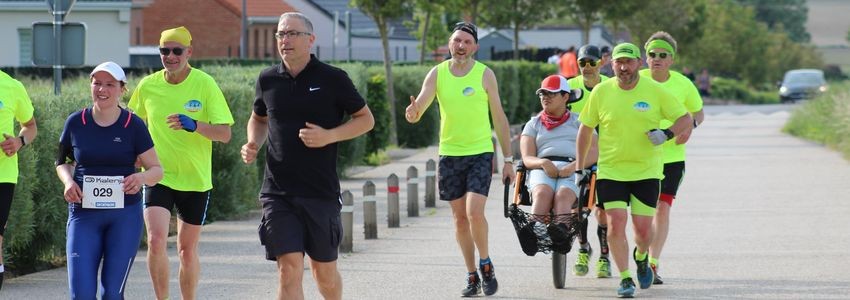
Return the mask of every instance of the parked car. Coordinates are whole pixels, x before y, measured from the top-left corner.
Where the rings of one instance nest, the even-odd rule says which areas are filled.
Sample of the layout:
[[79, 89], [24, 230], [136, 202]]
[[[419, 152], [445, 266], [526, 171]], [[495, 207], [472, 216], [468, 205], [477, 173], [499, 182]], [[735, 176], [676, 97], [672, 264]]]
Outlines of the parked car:
[[824, 92], [828, 89], [823, 71], [815, 69], [799, 69], [786, 72], [779, 88], [780, 100], [784, 103], [792, 103], [798, 100], [810, 99]]

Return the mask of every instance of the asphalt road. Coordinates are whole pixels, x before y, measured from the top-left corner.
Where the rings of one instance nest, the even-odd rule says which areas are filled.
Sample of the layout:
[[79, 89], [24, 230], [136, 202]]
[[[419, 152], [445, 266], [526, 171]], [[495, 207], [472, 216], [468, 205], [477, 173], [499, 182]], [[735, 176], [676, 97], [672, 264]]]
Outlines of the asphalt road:
[[[672, 227], [659, 269], [666, 283], [635, 293], [638, 298], [677, 299], [849, 299], [850, 292], [850, 202], [846, 201], [850, 188], [850, 164], [837, 153], [821, 146], [783, 134], [780, 130], [795, 106], [706, 106], [707, 121], [696, 130], [689, 144], [686, 176], [672, 212]], [[355, 193], [354, 253], [342, 255], [338, 262], [344, 279], [344, 299], [456, 299], [464, 284], [465, 272], [453, 234], [451, 213], [447, 204], [438, 201], [436, 209], [420, 207], [420, 217], [408, 218], [405, 213], [405, 171], [411, 164], [423, 169], [427, 159], [436, 159], [436, 148], [430, 148], [388, 165], [364, 171], [343, 182], [343, 187]], [[263, 260], [263, 251], [256, 236], [257, 216], [245, 220], [218, 222], [205, 227], [201, 244], [202, 272], [197, 299], [271, 299], [275, 297], [277, 280], [274, 263]], [[491, 255], [501, 287], [493, 299], [564, 299], [615, 298], [618, 280], [568, 275], [566, 289], [553, 289], [550, 258], [542, 253], [530, 258], [521, 252], [510, 222], [502, 216], [502, 185], [494, 179], [487, 208], [490, 230]], [[67, 299], [66, 269], [60, 268], [8, 280], [0, 293], [0, 299]], [[378, 240], [363, 240], [361, 188], [367, 178], [376, 182], [378, 193]], [[401, 228], [387, 228], [384, 216], [385, 210], [386, 178], [391, 172], [401, 175]], [[139, 252], [127, 286], [126, 297], [130, 299], [153, 299], [144, 252]], [[172, 264], [171, 299], [179, 299], [176, 275], [176, 257], [171, 239], [170, 254]], [[306, 299], [320, 299], [310, 274], [304, 274]], [[598, 245], [595, 235], [591, 234], [592, 245]], [[569, 253], [570, 265], [575, 259], [575, 253]], [[590, 268], [596, 267], [594, 254]]]

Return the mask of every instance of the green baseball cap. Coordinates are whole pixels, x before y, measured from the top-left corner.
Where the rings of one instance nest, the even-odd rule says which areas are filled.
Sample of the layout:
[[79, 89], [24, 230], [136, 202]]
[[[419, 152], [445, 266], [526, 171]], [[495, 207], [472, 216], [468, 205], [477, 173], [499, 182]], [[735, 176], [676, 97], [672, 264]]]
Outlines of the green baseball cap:
[[621, 43], [614, 48], [612, 52], [612, 58], [617, 59], [623, 57], [636, 59], [640, 59], [641, 53], [639, 49], [636, 45], [629, 43]]

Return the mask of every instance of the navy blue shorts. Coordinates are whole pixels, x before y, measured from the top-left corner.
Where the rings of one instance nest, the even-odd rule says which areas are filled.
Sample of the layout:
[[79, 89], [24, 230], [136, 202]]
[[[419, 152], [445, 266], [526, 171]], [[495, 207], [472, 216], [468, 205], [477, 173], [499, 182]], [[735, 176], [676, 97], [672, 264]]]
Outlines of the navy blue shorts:
[[261, 244], [265, 246], [267, 259], [274, 261], [278, 256], [289, 253], [296, 252], [306, 253], [311, 259], [321, 262], [331, 262], [336, 260], [338, 256], [338, 249], [343, 233], [340, 217], [340, 212], [342, 205], [341, 199], [315, 198], [261, 194], [259, 200], [262, 205], [263, 216], [258, 231]]
[[204, 225], [210, 196], [210, 191], [199, 192], [189, 191], [179, 191], [160, 184], [149, 187], [145, 186], [143, 193], [144, 204], [145, 208], [153, 206], [162, 207], [170, 211], [176, 207], [177, 214], [178, 218], [184, 222], [195, 225]]
[[438, 180], [440, 200], [451, 201], [463, 197], [467, 192], [471, 192], [487, 196], [489, 192], [493, 169], [492, 164], [493, 152], [479, 154], [466, 156], [440, 156], [438, 170]]

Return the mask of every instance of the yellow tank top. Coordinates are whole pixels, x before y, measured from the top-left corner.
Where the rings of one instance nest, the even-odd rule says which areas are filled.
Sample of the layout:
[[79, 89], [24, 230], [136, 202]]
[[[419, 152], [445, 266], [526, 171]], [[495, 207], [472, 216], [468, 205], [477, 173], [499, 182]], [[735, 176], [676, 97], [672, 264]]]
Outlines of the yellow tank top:
[[450, 61], [445, 61], [437, 66], [437, 77], [436, 94], [439, 105], [441, 119], [440, 124], [440, 135], [439, 154], [450, 156], [464, 156], [485, 153], [494, 151], [491, 139], [491, 131], [489, 105], [489, 99], [483, 85], [483, 75], [487, 66], [477, 61], [470, 71], [462, 77], [454, 76], [449, 69]]

